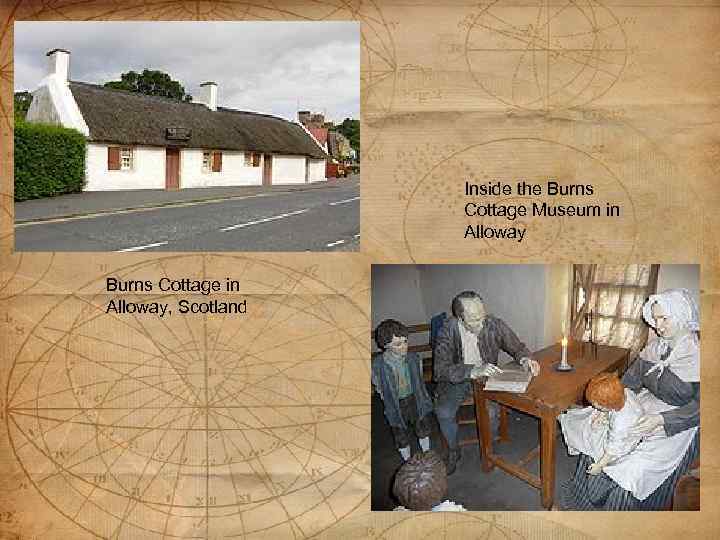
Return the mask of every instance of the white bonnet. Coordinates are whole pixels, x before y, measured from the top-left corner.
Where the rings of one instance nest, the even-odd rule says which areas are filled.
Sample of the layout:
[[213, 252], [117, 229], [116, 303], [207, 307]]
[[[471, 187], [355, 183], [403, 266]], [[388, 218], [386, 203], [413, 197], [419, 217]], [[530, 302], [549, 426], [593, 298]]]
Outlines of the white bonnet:
[[657, 294], [651, 295], [643, 307], [643, 316], [646, 322], [654, 328], [655, 324], [651, 311], [652, 305], [656, 303], [660, 305], [664, 312], [675, 321], [684, 327], [691, 331], [696, 332], [700, 330], [699, 312], [697, 304], [689, 291], [683, 288], [669, 289]]

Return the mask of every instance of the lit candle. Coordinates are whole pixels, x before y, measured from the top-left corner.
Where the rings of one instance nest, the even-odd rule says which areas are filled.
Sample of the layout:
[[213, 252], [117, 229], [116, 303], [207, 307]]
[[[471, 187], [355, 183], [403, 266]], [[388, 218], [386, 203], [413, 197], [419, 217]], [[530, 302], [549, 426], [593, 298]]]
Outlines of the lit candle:
[[567, 367], [567, 350], [568, 340], [564, 335], [561, 342], [561, 366], [563, 367]]

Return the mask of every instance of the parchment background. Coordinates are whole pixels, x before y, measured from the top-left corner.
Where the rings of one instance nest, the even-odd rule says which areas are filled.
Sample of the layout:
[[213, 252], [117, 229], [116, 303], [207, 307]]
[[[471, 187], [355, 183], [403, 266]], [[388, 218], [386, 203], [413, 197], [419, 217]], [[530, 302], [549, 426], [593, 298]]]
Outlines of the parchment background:
[[[157, 0], [2, 0], [0, 15], [0, 169], [2, 177], [0, 308], [3, 412], [0, 439], [0, 538], [55, 538], [286, 537], [467, 538], [625, 538], [716, 537], [718, 532], [718, 374], [720, 289], [718, 99], [720, 92], [720, 3], [710, 0], [649, 1], [501, 0], [496, 2], [264, 1], [257, 2]], [[489, 513], [401, 515], [369, 512], [369, 265], [373, 262], [652, 262], [701, 264], [702, 332], [702, 511], [690, 513]], [[12, 21], [27, 20], [357, 19], [362, 23], [362, 254], [289, 255], [18, 254], [12, 253]], [[94, 397], [78, 388], [95, 388], [106, 399], [112, 392], [96, 378], [122, 359], [157, 360], [156, 387], [170, 390], [163, 365], [190, 364], [202, 355], [221, 351], [235, 411], [253, 408], [257, 416], [238, 422], [234, 412], [213, 410], [214, 427], [200, 402], [188, 407], [205, 413], [207, 439], [212, 428], [230, 445], [237, 430], [248, 434], [236, 453], [188, 437], [190, 463], [173, 464], [172, 451], [150, 435], [152, 421], [141, 404], [135, 404], [135, 429], [109, 435], [98, 417], [38, 419], [49, 398], [82, 413]], [[460, 190], [465, 178], [513, 181], [519, 177], [595, 184], [599, 192], [585, 203], [611, 201], [624, 207], [620, 219], [532, 221], [524, 244], [494, 244], [465, 240]], [[166, 322], [110, 317], [99, 309], [109, 298], [101, 292], [105, 275], [156, 280], [165, 275], [240, 279], [250, 312], [243, 318], [174, 316]], [[121, 455], [114, 466], [102, 465], [91, 452], [83, 465], [65, 461], [88, 441], [100, 448], [111, 440]], [[125, 375], [118, 380], [145, 395], [154, 390]], [[172, 506], [162, 505], [169, 489], [175, 495]], [[210, 493], [217, 499], [196, 501]]]

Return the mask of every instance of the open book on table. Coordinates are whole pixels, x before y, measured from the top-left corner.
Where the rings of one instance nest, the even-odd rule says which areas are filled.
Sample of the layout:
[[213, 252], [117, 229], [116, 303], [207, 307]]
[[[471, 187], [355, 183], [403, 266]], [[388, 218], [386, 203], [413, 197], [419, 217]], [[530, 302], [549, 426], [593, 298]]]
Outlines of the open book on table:
[[514, 368], [504, 367], [502, 373], [488, 377], [483, 390], [490, 391], [504, 391], [516, 393], [524, 393], [526, 390], [532, 378], [532, 373], [522, 368]]

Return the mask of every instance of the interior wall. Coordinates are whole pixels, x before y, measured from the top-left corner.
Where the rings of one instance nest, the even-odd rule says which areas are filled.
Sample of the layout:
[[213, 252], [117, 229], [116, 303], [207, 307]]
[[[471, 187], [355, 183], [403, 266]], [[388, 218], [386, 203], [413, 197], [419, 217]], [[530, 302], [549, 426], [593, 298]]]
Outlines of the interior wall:
[[660, 266], [658, 277], [658, 292], [671, 288], [688, 288], [693, 295], [699, 306], [700, 304], [700, 266], [697, 264], [664, 264]]
[[429, 317], [444, 311], [451, 315], [451, 300], [457, 294], [465, 290], [474, 290], [484, 298], [487, 310], [507, 323], [531, 351], [543, 347], [545, 335], [546, 265], [420, 265], [419, 269], [422, 300]]
[[565, 329], [565, 334], [569, 334], [570, 324], [570, 310], [568, 304], [570, 297], [570, 279], [572, 275], [572, 264], [550, 264], [546, 266], [545, 279], [545, 316], [543, 330], [543, 340], [540, 348], [549, 346], [560, 341], [563, 336], [563, 321]]
[[405, 324], [417, 324], [429, 321], [421, 296], [419, 281], [419, 271], [417, 265], [380, 265], [374, 264], [371, 271], [371, 317], [373, 330], [382, 320], [390, 318], [396, 319]]

